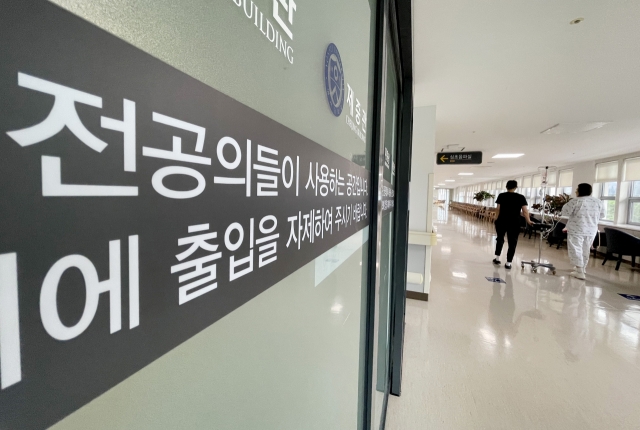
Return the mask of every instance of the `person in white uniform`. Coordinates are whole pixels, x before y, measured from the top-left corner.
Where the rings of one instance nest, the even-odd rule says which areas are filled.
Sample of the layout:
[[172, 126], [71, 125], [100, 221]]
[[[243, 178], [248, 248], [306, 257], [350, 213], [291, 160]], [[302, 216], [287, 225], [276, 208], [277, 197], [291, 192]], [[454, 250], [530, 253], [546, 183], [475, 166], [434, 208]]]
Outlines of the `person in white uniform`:
[[574, 271], [570, 275], [578, 279], [586, 280], [586, 267], [588, 263], [592, 244], [595, 237], [598, 232], [598, 223], [605, 215], [605, 208], [603, 202], [599, 199], [592, 196], [592, 185], [584, 183], [577, 186], [576, 194], [577, 198], [571, 200], [563, 206], [562, 215], [568, 218], [566, 229], [568, 236], [568, 250], [570, 261], [575, 267]]

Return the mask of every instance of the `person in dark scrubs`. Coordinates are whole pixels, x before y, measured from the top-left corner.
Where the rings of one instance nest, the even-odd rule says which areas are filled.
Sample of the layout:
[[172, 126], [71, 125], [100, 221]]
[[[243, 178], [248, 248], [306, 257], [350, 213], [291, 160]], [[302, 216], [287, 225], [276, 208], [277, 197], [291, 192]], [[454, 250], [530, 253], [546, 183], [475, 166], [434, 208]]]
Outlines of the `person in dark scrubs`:
[[501, 265], [500, 256], [505, 242], [504, 237], [506, 233], [508, 244], [507, 261], [505, 265], [505, 269], [511, 269], [513, 260], [515, 253], [520, 232], [522, 215], [527, 223], [531, 225], [530, 215], [528, 211], [528, 204], [526, 198], [522, 195], [516, 192], [518, 185], [514, 179], [507, 182], [507, 192], [501, 193], [496, 200], [498, 216], [495, 222], [495, 226], [497, 234], [497, 240], [493, 264], [497, 266]]

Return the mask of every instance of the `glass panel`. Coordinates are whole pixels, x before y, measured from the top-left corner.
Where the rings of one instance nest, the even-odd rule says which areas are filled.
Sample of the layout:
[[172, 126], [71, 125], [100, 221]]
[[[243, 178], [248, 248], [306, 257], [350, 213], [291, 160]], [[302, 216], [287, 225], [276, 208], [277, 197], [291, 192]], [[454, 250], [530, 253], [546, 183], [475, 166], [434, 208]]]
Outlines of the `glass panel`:
[[640, 201], [631, 201], [630, 203], [629, 218], [628, 223], [631, 224], [640, 224]]
[[602, 193], [601, 197], [616, 197], [617, 189], [617, 182], [608, 182], [603, 184], [602, 189]]
[[[374, 322], [374, 351], [372, 395], [372, 429], [380, 429], [386, 405], [389, 389], [390, 317], [390, 302], [392, 282], [392, 263], [394, 231], [394, 212], [383, 210], [379, 243], [379, 272], [376, 283], [376, 297]], [[392, 47], [387, 30], [386, 45], [386, 73], [384, 109], [384, 139], [381, 149], [380, 157], [383, 168], [383, 182], [388, 182], [395, 189], [395, 173], [388, 161], [390, 156], [392, 166], [395, 161], [397, 141], [398, 96], [398, 85], [396, 69]]]
[[605, 218], [602, 219], [609, 221], [613, 221], [615, 216], [615, 200], [603, 200], [605, 207]]
[[[363, 395], [364, 324], [367, 299], [368, 232], [367, 227], [301, 267], [242, 306], [196, 334], [55, 425], [54, 429], [165, 428], [269, 430], [328, 429], [358, 429]], [[283, 3], [270, 0], [232, 1], [184, 0], [51, 0], [55, 4], [154, 57], [152, 62], [163, 62], [286, 127], [350, 161], [368, 167], [372, 156], [370, 123], [374, 110], [372, 92], [374, 55], [376, 0], [331, 0]], [[382, 236], [381, 283], [377, 293], [382, 387], [386, 390], [388, 359], [388, 304], [393, 213], [385, 217]], [[344, 106], [339, 116], [329, 108], [324, 81], [325, 53], [330, 42], [338, 47], [344, 72]], [[385, 140], [392, 162], [387, 180], [395, 182], [391, 169], [395, 168], [395, 115], [390, 115]], [[266, 145], [257, 123], [232, 126], [243, 139]], [[205, 150], [215, 145], [230, 130], [225, 123], [218, 129], [207, 129]], [[388, 110], [397, 111], [397, 88], [388, 91]], [[162, 112], [178, 116], [190, 99], [175, 99], [175, 113]], [[300, 166], [301, 191], [307, 182], [309, 166]], [[144, 121], [151, 121], [151, 106], [144, 106]], [[287, 237], [279, 238], [278, 251], [287, 244]], [[142, 340], [148, 318], [137, 331]], [[117, 415], [117, 425], [103, 418]], [[198, 222], [217, 222], [216, 216]], [[184, 318], [200, 318], [186, 311]], [[274, 200], [265, 201], [266, 212]], [[157, 79], [152, 73], [142, 80]], [[238, 123], [242, 122], [242, 112], [238, 112]], [[185, 217], [191, 212], [185, 204]]]
[[640, 197], [640, 181], [634, 181], [631, 186], [631, 197]]

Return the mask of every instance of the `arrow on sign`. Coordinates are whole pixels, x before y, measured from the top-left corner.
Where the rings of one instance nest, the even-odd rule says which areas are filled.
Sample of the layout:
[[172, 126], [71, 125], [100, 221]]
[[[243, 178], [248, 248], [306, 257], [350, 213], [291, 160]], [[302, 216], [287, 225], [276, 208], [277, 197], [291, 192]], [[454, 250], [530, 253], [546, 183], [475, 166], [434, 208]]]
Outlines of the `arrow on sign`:
[[443, 155], [440, 159], [443, 163], [447, 160], [449, 159]]

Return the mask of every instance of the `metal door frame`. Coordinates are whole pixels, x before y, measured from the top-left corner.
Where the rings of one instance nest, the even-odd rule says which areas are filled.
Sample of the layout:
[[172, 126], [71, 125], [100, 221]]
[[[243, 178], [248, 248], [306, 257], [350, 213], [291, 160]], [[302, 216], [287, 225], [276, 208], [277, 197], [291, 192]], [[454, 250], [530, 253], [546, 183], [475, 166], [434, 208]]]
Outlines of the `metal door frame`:
[[375, 71], [374, 106], [372, 142], [372, 154], [370, 166], [372, 181], [370, 205], [371, 217], [369, 232], [368, 250], [366, 339], [365, 346], [366, 357], [365, 364], [364, 404], [362, 421], [364, 430], [371, 430], [373, 374], [373, 348], [375, 340], [374, 326], [376, 291], [379, 286], [380, 239], [382, 224], [382, 213], [379, 198], [379, 187], [384, 161], [380, 158], [385, 128], [384, 119], [386, 96], [387, 39], [390, 39], [394, 56], [398, 81], [398, 116], [395, 196], [394, 221], [394, 250], [391, 268], [390, 335], [390, 351], [388, 391], [385, 395], [381, 428], [385, 427], [388, 394], [400, 395], [401, 384], [407, 256], [408, 244], [409, 197], [408, 193], [411, 165], [412, 119], [413, 106], [412, 17], [412, 0], [380, 0], [376, 7]]

